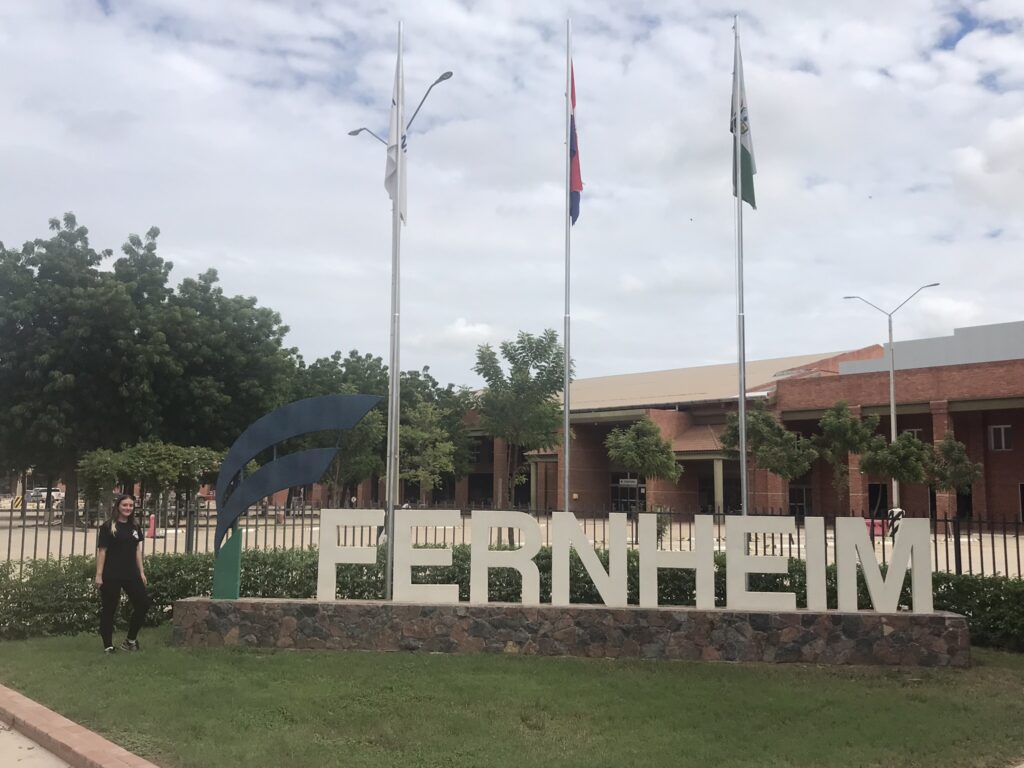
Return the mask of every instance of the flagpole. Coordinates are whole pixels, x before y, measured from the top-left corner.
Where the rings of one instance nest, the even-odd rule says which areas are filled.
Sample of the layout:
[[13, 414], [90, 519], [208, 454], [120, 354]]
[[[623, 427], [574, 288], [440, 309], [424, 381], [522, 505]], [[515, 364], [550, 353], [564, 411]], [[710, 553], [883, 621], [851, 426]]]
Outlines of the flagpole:
[[[404, 109], [404, 81], [401, 90], [397, 95], [394, 118], [398, 128], [398, 143], [396, 157], [395, 193], [393, 197], [392, 222], [392, 263], [390, 344], [389, 351], [386, 489], [385, 509], [386, 513], [386, 536], [385, 599], [391, 600], [393, 596], [394, 516], [398, 503], [400, 368], [400, 274], [401, 206], [404, 186], [403, 139], [405, 132]], [[403, 24], [398, 21], [398, 67], [402, 68], [403, 34]]]
[[570, 301], [571, 203], [571, 143], [570, 128], [571, 122], [572, 76], [571, 19], [566, 20], [566, 75], [565, 148], [566, 166], [565, 189], [565, 244], [564, 315], [564, 367], [563, 402], [563, 511], [570, 511], [570, 361], [570, 326], [571, 322]]
[[738, 420], [741, 499], [741, 513], [746, 515], [748, 511], [746, 416], [745, 326], [743, 271], [743, 209], [741, 141], [742, 137], [741, 97], [739, 40], [738, 35], [738, 17], [734, 16], [734, 83], [733, 106], [734, 166], [736, 206], [736, 274], [738, 365]]

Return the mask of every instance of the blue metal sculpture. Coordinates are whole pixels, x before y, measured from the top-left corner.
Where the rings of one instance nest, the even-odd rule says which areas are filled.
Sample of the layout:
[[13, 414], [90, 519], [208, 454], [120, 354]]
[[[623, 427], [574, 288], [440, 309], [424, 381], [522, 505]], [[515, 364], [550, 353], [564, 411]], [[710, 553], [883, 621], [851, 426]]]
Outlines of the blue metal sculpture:
[[279, 490], [319, 481], [338, 452], [338, 447], [304, 450], [273, 460], [248, 477], [244, 477], [244, 466], [262, 452], [285, 440], [314, 432], [347, 430], [355, 426], [382, 398], [371, 395], [326, 395], [293, 402], [262, 417], [245, 430], [228, 451], [218, 475], [216, 494], [218, 508], [214, 548], [217, 555], [214, 577], [214, 597], [238, 597], [241, 536], [233, 535], [222, 552], [221, 546], [228, 530], [235, 529], [239, 517], [255, 502]]

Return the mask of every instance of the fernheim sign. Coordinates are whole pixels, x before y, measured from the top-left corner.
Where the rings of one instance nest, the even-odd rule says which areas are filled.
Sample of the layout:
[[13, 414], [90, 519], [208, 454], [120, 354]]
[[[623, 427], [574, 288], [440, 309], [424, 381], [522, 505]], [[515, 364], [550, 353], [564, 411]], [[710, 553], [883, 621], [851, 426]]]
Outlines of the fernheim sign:
[[[884, 574], [862, 518], [836, 518], [835, 527], [839, 611], [857, 611], [857, 567], [861, 566], [874, 611], [896, 613], [901, 589], [908, 570], [911, 576], [913, 613], [933, 613], [929, 522], [924, 519], [906, 519], [901, 523]], [[540, 573], [533, 559], [543, 544], [543, 532], [536, 519], [519, 511], [475, 510], [470, 519], [471, 553], [470, 603], [488, 603], [488, 572], [495, 568], [513, 568], [522, 575], [521, 603], [528, 606], [540, 605]], [[609, 514], [608, 569], [603, 566], [573, 513], [555, 512], [550, 520], [552, 549], [552, 605], [569, 606], [570, 550], [575, 549], [606, 606], [627, 607], [627, 519], [624, 513]], [[786, 573], [788, 557], [749, 554], [745, 545], [751, 534], [797, 535], [794, 518], [775, 516], [729, 516], [725, 521], [727, 570], [726, 608], [732, 611], [796, 611], [795, 592], [758, 592], [747, 589], [749, 573]], [[715, 531], [712, 516], [696, 516], [692, 550], [674, 551], [658, 549], [655, 515], [641, 514], [639, 520], [639, 607], [656, 609], [660, 569], [689, 569], [696, 572], [696, 609], [715, 609], [714, 580]], [[452, 565], [452, 549], [416, 547], [412, 541], [411, 529], [424, 526], [454, 527], [462, 524], [460, 511], [395, 509], [393, 594], [395, 601], [428, 604], [458, 604], [459, 597], [457, 584], [418, 584], [413, 581], [413, 567]], [[317, 600], [336, 600], [336, 564], [377, 562], [377, 547], [341, 546], [342, 528], [384, 526], [384, 510], [325, 510], [321, 513]], [[807, 517], [803, 536], [808, 611], [826, 611], [826, 531], [824, 518]], [[521, 545], [519, 549], [493, 549], [489, 546], [491, 530], [503, 528], [519, 529]]]

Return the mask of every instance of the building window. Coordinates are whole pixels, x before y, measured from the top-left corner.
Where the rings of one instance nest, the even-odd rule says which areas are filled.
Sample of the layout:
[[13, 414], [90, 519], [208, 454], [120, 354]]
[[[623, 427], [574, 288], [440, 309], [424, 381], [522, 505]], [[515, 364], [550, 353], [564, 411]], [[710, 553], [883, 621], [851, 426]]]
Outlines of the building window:
[[1011, 436], [1011, 425], [994, 425], [989, 427], [989, 434], [990, 438], [989, 443], [990, 449], [994, 451], [1008, 451], [1012, 449]]
[[911, 428], [907, 429], [903, 429], [903, 433], [908, 434], [917, 439], [922, 441], [923, 430], [920, 428]]

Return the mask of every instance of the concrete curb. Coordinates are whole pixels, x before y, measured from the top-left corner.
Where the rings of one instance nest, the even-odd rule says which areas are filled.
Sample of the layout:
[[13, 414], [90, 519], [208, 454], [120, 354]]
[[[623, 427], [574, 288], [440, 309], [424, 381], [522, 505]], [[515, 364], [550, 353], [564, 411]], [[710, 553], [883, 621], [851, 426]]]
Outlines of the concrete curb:
[[93, 732], [13, 690], [0, 685], [0, 720], [10, 725], [18, 731], [75, 768], [159, 768], [154, 764], [133, 754]]

